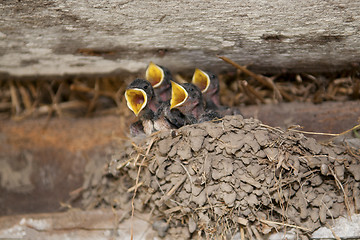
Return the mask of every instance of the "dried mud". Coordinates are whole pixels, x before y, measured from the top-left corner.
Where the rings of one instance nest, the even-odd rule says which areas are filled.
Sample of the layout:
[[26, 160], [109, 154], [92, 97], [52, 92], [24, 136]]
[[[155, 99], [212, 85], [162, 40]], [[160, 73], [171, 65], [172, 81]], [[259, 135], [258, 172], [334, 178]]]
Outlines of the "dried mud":
[[354, 156], [348, 154], [348, 149], [339, 145], [325, 146], [297, 132], [280, 130], [263, 124], [257, 119], [244, 119], [240, 116], [228, 116], [217, 122], [208, 122], [184, 127], [177, 130], [161, 132], [144, 139], [135, 139], [122, 145], [101, 174], [88, 174], [84, 186], [82, 201], [87, 208], [108, 207], [126, 209], [131, 214], [131, 205], [135, 187], [138, 186], [134, 200], [135, 210], [143, 212], [151, 212], [153, 226], [162, 238], [167, 235], [177, 239], [186, 239], [198, 236], [229, 238], [238, 232], [244, 231], [249, 237], [258, 237], [293, 226], [306, 239], [308, 234], [320, 226], [331, 222], [335, 219], [360, 210], [359, 188], [360, 184], [360, 163]]

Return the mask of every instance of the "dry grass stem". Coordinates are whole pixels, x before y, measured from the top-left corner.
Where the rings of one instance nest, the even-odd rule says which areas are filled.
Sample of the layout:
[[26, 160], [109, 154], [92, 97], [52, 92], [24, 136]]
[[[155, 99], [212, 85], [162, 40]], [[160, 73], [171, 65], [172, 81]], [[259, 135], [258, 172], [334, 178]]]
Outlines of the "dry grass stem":
[[259, 240], [263, 240], [263, 239], [260, 234], [256, 228], [256, 226], [254, 225], [252, 225], [251, 228], [254, 234], [256, 239]]
[[271, 226], [271, 224], [276, 225], [278, 225], [288, 227], [299, 229], [304, 231], [309, 232], [312, 230], [307, 228], [306, 228], [290, 224], [283, 223], [277, 222], [261, 219], [259, 219], [259, 221], [266, 224]]
[[351, 221], [351, 214], [349, 200], [344, 188], [341, 182], [338, 178], [336, 174], [332, 168], [332, 167], [328, 166], [330, 167], [328, 167], [335, 180], [336, 184], [338, 187], [343, 193], [345, 205], [348, 215]]
[[336, 240], [340, 240], [342, 239], [338, 236], [337, 235], [330, 225], [327, 223], [326, 222], [326, 227], [329, 228], [333, 235]]
[[156, 137], [152, 137], [150, 141], [145, 155], [142, 159], [140, 166], [138, 168], [137, 176], [136, 178], [134, 191], [131, 203], [131, 208], [132, 206], [131, 213], [131, 228], [130, 232], [131, 236], [131, 240], [133, 240], [133, 220], [135, 208], [134, 203], [138, 187], [139, 183], [139, 181], [141, 170], [141, 166], [143, 165], [146, 158], [150, 151], [150, 150], [157, 138]]
[[143, 180], [142, 182], [140, 182], [136, 185], [128, 189], [127, 192], [131, 192], [135, 190], [135, 188], [138, 188], [144, 184]]
[[174, 194], [177, 189], [184, 183], [187, 177], [188, 176], [183, 176], [166, 194], [166, 197], [169, 197]]
[[245, 236], [244, 227], [241, 226], [240, 228], [240, 232], [241, 240], [245, 240]]
[[17, 115], [20, 114], [21, 110], [20, 100], [19, 100], [15, 85], [14, 84], [12, 80], [9, 81], [10, 90], [11, 100], [13, 112], [14, 113]]

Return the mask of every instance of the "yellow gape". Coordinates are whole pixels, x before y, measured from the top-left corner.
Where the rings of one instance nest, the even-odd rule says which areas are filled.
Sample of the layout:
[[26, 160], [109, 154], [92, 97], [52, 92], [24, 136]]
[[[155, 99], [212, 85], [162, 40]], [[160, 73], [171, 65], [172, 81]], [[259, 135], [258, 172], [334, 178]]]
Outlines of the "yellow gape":
[[180, 106], [186, 101], [188, 97], [188, 93], [187, 92], [181, 85], [171, 81], [172, 91], [170, 103], [171, 104], [170, 109], [175, 108]]
[[160, 86], [164, 78], [164, 73], [162, 69], [158, 66], [152, 62], [151, 61], [146, 71], [146, 80], [150, 82], [154, 89]]
[[194, 75], [193, 75], [192, 79], [192, 83], [198, 87], [201, 91], [203, 93], [207, 91], [210, 85], [210, 79], [208, 75], [208, 74], [203, 71], [199, 69], [195, 69]]
[[126, 90], [125, 94], [126, 102], [127, 100], [127, 105], [129, 108], [129, 109], [133, 111], [136, 116], [140, 113], [142, 109], [146, 106], [147, 102], [147, 96], [144, 90], [135, 88], [134, 89], [130, 89]]

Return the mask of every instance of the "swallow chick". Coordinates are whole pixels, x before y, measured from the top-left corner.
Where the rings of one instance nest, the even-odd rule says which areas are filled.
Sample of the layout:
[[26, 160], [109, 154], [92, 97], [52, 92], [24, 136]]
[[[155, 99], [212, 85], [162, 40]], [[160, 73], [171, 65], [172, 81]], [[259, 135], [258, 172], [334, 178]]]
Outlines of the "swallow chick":
[[169, 70], [166, 68], [153, 63], [151, 61], [146, 70], [145, 76], [146, 80], [150, 82], [154, 90], [156, 96], [160, 101], [165, 102], [170, 100], [171, 96], [171, 86], [172, 76]]
[[170, 109], [170, 101], [167, 101], [162, 103], [155, 117], [154, 124], [154, 129], [158, 131], [168, 129], [177, 129], [185, 125], [186, 123], [186, 118], [184, 114], [178, 109]]
[[205, 101], [207, 105], [211, 108], [217, 108], [221, 106], [220, 102], [219, 91], [220, 90], [219, 83], [217, 76], [211, 73], [203, 71], [197, 68], [196, 68], [192, 78], [192, 83], [198, 87], [201, 91], [203, 95]]
[[194, 73], [192, 79], [192, 83], [198, 87], [201, 91], [203, 95], [206, 104], [206, 108], [219, 112], [219, 114], [223, 116], [226, 115], [233, 115], [240, 114], [240, 111], [238, 109], [225, 106], [221, 105], [219, 91], [220, 93], [220, 86], [218, 77], [214, 74], [209, 72], [203, 71], [197, 68]]
[[128, 107], [139, 119], [138, 121], [132, 124], [130, 128], [130, 132], [132, 136], [136, 136], [142, 133], [149, 135], [155, 131], [153, 124], [153, 120], [158, 107], [158, 104], [155, 97], [154, 91], [151, 85], [148, 81], [141, 79], [135, 79], [132, 83], [127, 86], [125, 93], [125, 97]]
[[172, 81], [172, 96], [170, 102], [170, 109], [179, 109], [181, 113], [185, 115], [185, 124], [193, 124], [198, 122], [202, 122], [221, 117], [215, 111], [211, 110], [205, 110], [205, 107], [201, 91], [198, 87], [191, 83], [186, 83], [181, 85]]

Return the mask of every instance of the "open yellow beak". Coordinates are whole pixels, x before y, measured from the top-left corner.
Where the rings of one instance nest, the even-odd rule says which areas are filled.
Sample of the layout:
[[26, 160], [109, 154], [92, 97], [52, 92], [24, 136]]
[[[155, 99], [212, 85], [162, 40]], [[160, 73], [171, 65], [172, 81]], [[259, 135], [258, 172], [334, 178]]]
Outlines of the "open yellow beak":
[[162, 69], [158, 66], [152, 62], [150, 62], [145, 74], [146, 80], [150, 82], [153, 88], [156, 88], [160, 86], [164, 78], [164, 73]]
[[170, 103], [170, 109], [172, 109], [180, 106], [187, 100], [188, 96], [188, 94], [186, 90], [179, 84], [172, 81], [171, 80], [172, 91]]
[[201, 91], [203, 93], [207, 91], [210, 85], [210, 78], [207, 73], [197, 68], [196, 68], [192, 78], [192, 83], [198, 87]]
[[127, 102], [127, 106], [128, 106], [130, 110], [132, 110], [137, 117], [140, 112], [146, 106], [147, 102], [147, 95], [144, 90], [135, 88], [133, 89], [129, 89], [125, 91], [125, 97]]

